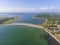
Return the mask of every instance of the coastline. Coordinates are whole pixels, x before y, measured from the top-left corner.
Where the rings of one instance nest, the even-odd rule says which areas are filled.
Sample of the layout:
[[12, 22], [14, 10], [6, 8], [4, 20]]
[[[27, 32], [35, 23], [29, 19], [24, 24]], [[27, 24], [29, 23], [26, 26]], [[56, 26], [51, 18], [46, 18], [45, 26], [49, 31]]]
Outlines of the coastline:
[[60, 41], [53, 35], [48, 31], [45, 29], [44, 30], [42, 26], [39, 26], [34, 24], [22, 23], [12, 23], [10, 24], [0, 24], [1, 25], [20, 25], [29, 26], [37, 28], [41, 28], [42, 29], [46, 32], [52, 37], [60, 44]]
[[[48, 31], [50, 30], [46, 28], [45, 30], [44, 28], [42, 29], [46, 32], [52, 37], [60, 44], [60, 40], [55, 36]], [[48, 24], [50, 22], [46, 22], [50, 20], [46, 19], [45, 20], [46, 24]], [[38, 18], [39, 20], [40, 17], [33, 16], [35, 17], [33, 18]], [[44, 23], [43, 22], [43, 24], [44, 24]], [[50, 24], [51, 24], [52, 23], [50, 23]], [[43, 27], [43, 26], [42, 25], [42, 27]]]
[[48, 31], [46, 29], [42, 29], [46, 32], [52, 37], [60, 44], [60, 40], [59, 40], [53, 35]]

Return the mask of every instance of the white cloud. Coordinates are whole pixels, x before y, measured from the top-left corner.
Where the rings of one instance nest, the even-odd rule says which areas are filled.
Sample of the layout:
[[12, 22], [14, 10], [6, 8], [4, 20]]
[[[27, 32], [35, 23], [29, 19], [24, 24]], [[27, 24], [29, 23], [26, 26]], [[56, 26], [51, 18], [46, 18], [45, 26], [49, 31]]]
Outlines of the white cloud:
[[42, 11], [48, 11], [54, 9], [54, 7], [44, 7], [40, 8], [0, 8], [0, 12], [31, 12]]
[[51, 10], [55, 7], [44, 7], [39, 9], [43, 11], [46, 10], [44, 11], [48, 10]]

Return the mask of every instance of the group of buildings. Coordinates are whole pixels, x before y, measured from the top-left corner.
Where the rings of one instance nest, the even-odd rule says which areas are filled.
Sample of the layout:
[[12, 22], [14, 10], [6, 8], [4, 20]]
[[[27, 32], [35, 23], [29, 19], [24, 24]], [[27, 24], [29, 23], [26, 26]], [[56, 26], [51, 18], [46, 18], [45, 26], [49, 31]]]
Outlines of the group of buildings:
[[56, 24], [55, 25], [57, 26], [52, 26], [48, 28], [51, 32], [59, 33], [60, 35], [60, 25]]

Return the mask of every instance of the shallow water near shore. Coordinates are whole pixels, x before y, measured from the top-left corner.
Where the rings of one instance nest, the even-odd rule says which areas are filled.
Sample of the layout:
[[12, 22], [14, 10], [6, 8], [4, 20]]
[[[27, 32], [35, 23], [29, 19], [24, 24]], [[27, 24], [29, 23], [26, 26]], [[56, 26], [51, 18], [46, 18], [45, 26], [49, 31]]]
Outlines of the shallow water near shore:
[[[47, 33], [41, 29], [37, 28], [29, 27], [30, 26], [25, 26], [11, 25], [0, 25], [0, 45], [49, 45], [48, 42], [49, 44], [48, 40], [45, 39], [45, 38], [47, 35]], [[48, 38], [48, 37], [47, 36], [47, 38]]]

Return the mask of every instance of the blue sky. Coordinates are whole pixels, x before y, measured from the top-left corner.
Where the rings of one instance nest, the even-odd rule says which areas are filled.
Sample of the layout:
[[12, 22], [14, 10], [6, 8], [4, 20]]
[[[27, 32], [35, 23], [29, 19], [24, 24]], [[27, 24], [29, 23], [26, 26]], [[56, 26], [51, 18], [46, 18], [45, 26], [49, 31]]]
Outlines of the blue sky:
[[59, 7], [60, 3], [60, 0], [0, 0], [0, 12], [56, 12], [54, 11], [59, 12], [60, 12], [60, 5]]

